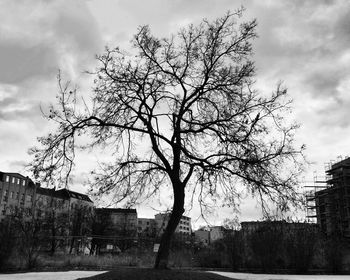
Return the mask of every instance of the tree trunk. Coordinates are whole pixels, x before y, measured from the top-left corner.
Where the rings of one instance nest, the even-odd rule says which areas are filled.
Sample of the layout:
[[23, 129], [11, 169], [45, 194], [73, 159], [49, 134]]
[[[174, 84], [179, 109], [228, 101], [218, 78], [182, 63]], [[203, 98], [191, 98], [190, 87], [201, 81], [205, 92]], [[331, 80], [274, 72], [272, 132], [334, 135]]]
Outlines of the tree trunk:
[[74, 246], [75, 240], [75, 238], [73, 237], [71, 238], [70, 247], [69, 254], [72, 254]]
[[52, 213], [53, 217], [52, 215], [51, 233], [51, 251], [50, 253], [52, 257], [55, 253], [56, 245], [56, 238], [55, 240], [56, 232], [56, 228], [55, 221], [56, 223], [54, 213]]
[[184, 186], [181, 182], [173, 186], [174, 192], [174, 199], [173, 208], [166, 228], [161, 238], [160, 246], [157, 255], [154, 268], [159, 269], [165, 269], [167, 268], [170, 250], [170, 245], [172, 237], [181, 218], [184, 212]]

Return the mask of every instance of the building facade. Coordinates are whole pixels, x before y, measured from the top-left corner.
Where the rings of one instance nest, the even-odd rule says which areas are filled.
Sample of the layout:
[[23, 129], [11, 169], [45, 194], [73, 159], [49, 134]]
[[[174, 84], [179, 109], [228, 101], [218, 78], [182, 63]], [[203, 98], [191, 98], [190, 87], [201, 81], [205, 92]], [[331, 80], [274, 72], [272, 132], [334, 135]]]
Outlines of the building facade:
[[49, 212], [64, 213], [70, 214], [73, 210], [81, 209], [92, 212], [93, 208], [93, 203], [87, 195], [64, 189], [56, 191], [54, 189], [42, 188], [41, 189], [40, 184], [34, 182], [29, 178], [17, 173], [12, 173], [0, 172], [0, 220], [9, 215], [14, 214], [19, 211], [23, 212], [27, 215], [32, 215], [44, 218]]
[[128, 237], [135, 237], [137, 234], [137, 213], [136, 209], [132, 209], [110, 208], [96, 208], [96, 213], [97, 219], [102, 220], [108, 220], [109, 225], [107, 225], [104, 235]]
[[350, 238], [350, 158], [347, 158], [336, 163], [329, 165], [326, 171], [326, 177], [327, 187], [324, 189], [315, 193], [315, 198], [317, 222], [323, 232], [329, 235], [336, 233], [344, 237]]
[[24, 176], [18, 173], [12, 173], [0, 172], [0, 220], [6, 216], [11, 214], [21, 209], [27, 212], [33, 212], [33, 203], [35, 198], [36, 190], [39, 186], [27, 177]]
[[148, 237], [155, 237], [157, 233], [156, 222], [155, 224], [155, 219], [149, 218], [138, 218], [137, 231], [139, 236]]
[[205, 246], [208, 246], [210, 243], [210, 231], [204, 228], [194, 231], [195, 239], [198, 242]]
[[[155, 223], [158, 236], [159, 235], [161, 235], [164, 231], [167, 225], [170, 218], [170, 213], [160, 213], [155, 215]], [[177, 233], [188, 235], [191, 235], [192, 231], [191, 224], [191, 218], [186, 216], [182, 216], [178, 225], [175, 231]]]

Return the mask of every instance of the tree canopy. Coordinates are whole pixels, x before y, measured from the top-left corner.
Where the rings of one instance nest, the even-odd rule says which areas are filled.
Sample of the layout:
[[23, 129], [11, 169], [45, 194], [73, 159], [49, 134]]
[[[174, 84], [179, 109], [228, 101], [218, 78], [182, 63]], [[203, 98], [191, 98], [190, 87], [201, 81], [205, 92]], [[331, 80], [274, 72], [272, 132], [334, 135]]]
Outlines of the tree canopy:
[[77, 147], [75, 143], [78, 136], [88, 137], [90, 142], [79, 149], [107, 147], [113, 151], [114, 162], [107, 163], [95, 176], [95, 185], [99, 194], [113, 193], [117, 202], [126, 201], [129, 206], [140, 199], [151, 197], [166, 185], [172, 186], [174, 200], [171, 218], [163, 237], [156, 266], [163, 260], [167, 261], [166, 247], [184, 211], [185, 193], [191, 194], [192, 199], [196, 199], [203, 209], [211, 203], [219, 202], [231, 206], [237, 205], [242, 186], [259, 199], [265, 209], [267, 199], [286, 207], [299, 199], [295, 181], [302, 168], [300, 158], [303, 149], [295, 148], [294, 135], [297, 125], [285, 121], [284, 116], [288, 112], [290, 101], [286, 97], [287, 91], [279, 84], [271, 95], [262, 94], [254, 88], [255, 67], [252, 61], [252, 41], [256, 36], [256, 20], [241, 22], [241, 10], [233, 13], [228, 13], [214, 21], [204, 20], [199, 25], [190, 25], [168, 38], [157, 38], [153, 36], [148, 26], [141, 26], [132, 40], [132, 50], [108, 49], [97, 58], [99, 66], [93, 74], [95, 85], [92, 98], [92, 106], [78, 107], [77, 102], [77, 92], [59, 79], [60, 89], [58, 106], [52, 106], [47, 117], [57, 123], [58, 127], [56, 131], [38, 139], [42, 146], [31, 149], [35, 156], [32, 169], [38, 176], [55, 184], [66, 183], [71, 172]]

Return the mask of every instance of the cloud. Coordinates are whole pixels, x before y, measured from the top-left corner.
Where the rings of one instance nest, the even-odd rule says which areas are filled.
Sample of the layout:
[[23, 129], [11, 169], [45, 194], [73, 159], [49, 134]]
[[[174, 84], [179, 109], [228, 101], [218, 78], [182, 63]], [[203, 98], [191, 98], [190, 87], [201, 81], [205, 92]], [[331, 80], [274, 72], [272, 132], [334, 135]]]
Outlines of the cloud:
[[17, 170], [17, 172], [23, 172], [23, 171], [26, 167], [28, 163], [26, 161], [22, 160], [14, 160], [10, 162], [9, 161], [9, 165], [12, 171], [13, 170]]
[[87, 6], [87, 2], [80, 0], [69, 2], [62, 0], [23, 0], [15, 1], [5, 0], [0, 2], [0, 123], [1, 127], [0, 136], [0, 170], [11, 170], [20, 167], [19, 161], [29, 162], [30, 158], [27, 154], [28, 148], [36, 145], [36, 136], [42, 136], [47, 131], [52, 129], [51, 124], [42, 118], [40, 106], [46, 107], [48, 103], [53, 102], [58, 91], [56, 76], [60, 68], [65, 79], [83, 83], [83, 89], [85, 82], [81, 75], [84, 70], [88, 70], [95, 65], [94, 55], [100, 52], [104, 44], [98, 24]]
[[[86, 69], [79, 69], [79, 67], [86, 66], [88, 60], [92, 61], [95, 53], [99, 51], [103, 43], [99, 33], [98, 27], [93, 17], [87, 7], [85, 1], [75, 1], [69, 4], [69, 8], [67, 8], [67, 2], [59, 0], [55, 1], [49, 1], [45, 0], [37, 1], [3, 1], [0, 7], [0, 16], [1, 20], [0, 31], [0, 58], [2, 62], [0, 66], [0, 82], [16, 84], [31, 77], [42, 76], [52, 77], [59, 67], [73, 75], [75, 71], [80, 72]], [[68, 65], [71, 63], [75, 65]]]

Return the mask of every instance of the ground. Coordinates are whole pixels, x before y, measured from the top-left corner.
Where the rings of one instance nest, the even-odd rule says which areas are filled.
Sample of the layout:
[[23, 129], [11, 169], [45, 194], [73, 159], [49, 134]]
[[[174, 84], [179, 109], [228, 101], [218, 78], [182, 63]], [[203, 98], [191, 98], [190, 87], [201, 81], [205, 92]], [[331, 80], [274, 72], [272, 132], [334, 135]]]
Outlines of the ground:
[[64, 271], [62, 272], [30, 272], [26, 273], [4, 274], [0, 274], [0, 280], [47, 280], [51, 279], [58, 280], [74, 280], [83, 277], [87, 277], [99, 274], [104, 273], [104, 271]]
[[174, 269], [168, 270], [157, 270], [149, 268], [119, 268], [110, 272], [83, 279], [90, 280], [152, 280], [188, 280], [186, 279], [195, 280], [226, 280], [231, 279], [224, 276], [208, 272], [201, 271], [181, 270]]
[[248, 280], [345, 280], [350, 279], [350, 275], [295, 275], [261, 274], [240, 273], [226, 272], [206, 272], [175, 270], [166, 270], [156, 271], [151, 269], [139, 268], [122, 268], [109, 272], [93, 271], [76, 271], [54, 272], [35, 272], [11, 274], [0, 274], [0, 280], [45, 280], [49, 279], [60, 280], [73, 280], [77, 279], [96, 280], [153, 280], [227, 280], [231, 279]]
[[350, 275], [294, 275], [272, 274], [258, 274], [244, 273], [222, 272], [216, 272], [218, 271], [212, 273], [215, 273], [228, 278], [224, 278], [227, 279], [252, 280], [348, 280], [350, 279]]

